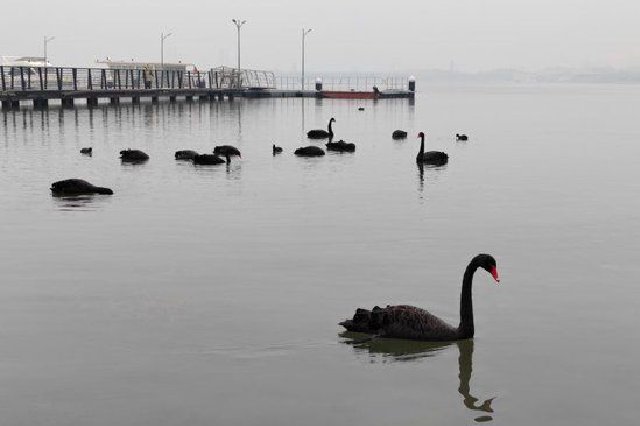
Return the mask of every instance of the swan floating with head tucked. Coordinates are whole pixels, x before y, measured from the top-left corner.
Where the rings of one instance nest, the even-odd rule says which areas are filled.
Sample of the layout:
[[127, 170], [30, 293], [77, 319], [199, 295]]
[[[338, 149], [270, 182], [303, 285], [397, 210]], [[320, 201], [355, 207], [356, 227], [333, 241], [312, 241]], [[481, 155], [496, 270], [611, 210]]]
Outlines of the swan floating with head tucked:
[[389, 306], [385, 308], [375, 307], [371, 310], [363, 309], [357, 309], [352, 319], [339, 323], [349, 331], [361, 332], [386, 337], [430, 341], [452, 341], [470, 338], [474, 336], [474, 326], [472, 300], [472, 283], [474, 274], [478, 268], [482, 268], [491, 274], [496, 282], [500, 281], [494, 258], [488, 254], [479, 254], [471, 260], [464, 273], [460, 302], [460, 321], [458, 327], [453, 327], [434, 315], [423, 309], [405, 305]]

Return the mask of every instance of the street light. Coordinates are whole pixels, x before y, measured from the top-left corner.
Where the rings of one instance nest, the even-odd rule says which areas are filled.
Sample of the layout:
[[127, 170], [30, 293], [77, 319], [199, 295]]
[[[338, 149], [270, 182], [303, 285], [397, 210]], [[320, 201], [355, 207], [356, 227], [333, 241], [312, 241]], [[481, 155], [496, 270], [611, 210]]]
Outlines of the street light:
[[43, 39], [44, 43], [44, 66], [47, 67], [48, 67], [47, 56], [48, 58], [47, 51], [48, 43], [56, 38], [54, 37], [56, 36], [47, 36], [45, 35]]
[[242, 26], [246, 23], [246, 20], [232, 19], [233, 24], [237, 27], [238, 33], [238, 58], [237, 56], [238, 64], [237, 68], [238, 70], [238, 77], [237, 86], [239, 89], [241, 84], [240, 77], [240, 72], [241, 68], [240, 59], [240, 30]]
[[308, 34], [312, 31], [312, 29], [304, 30], [306, 29], [302, 28], [302, 81], [301, 86], [302, 84], [302, 89], [304, 92], [304, 83], [305, 67], [304, 69], [305, 63], [305, 39]]
[[161, 69], [164, 69], [164, 41], [173, 34], [170, 32], [166, 34], [163, 31], [161, 34]]

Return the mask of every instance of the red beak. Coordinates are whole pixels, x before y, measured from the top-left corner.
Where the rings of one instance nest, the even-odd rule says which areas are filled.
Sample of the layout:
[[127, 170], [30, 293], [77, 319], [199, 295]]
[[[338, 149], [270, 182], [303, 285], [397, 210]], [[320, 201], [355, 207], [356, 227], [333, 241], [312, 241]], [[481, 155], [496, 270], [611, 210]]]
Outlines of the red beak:
[[495, 266], [493, 266], [490, 272], [496, 282], [499, 283], [500, 281], [499, 275], [497, 270]]

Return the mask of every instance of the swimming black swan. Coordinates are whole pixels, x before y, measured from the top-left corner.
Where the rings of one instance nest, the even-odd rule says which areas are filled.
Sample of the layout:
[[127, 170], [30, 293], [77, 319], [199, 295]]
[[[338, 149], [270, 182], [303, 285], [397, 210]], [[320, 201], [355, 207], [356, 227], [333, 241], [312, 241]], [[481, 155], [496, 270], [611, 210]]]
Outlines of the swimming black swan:
[[468, 136], [464, 134], [460, 134], [456, 133], [456, 140], [461, 141], [466, 141], [468, 140]]
[[360, 107], [359, 106], [358, 111], [365, 111], [365, 108], [364, 107]]
[[198, 154], [198, 152], [191, 150], [183, 150], [179, 151], [175, 151], [175, 159], [178, 160], [187, 160], [192, 161]]
[[395, 130], [392, 135], [392, 138], [395, 139], [402, 139], [407, 138], [408, 134], [406, 131], [400, 130]]
[[315, 146], [307, 146], [305, 147], [301, 147], [295, 150], [294, 154], [297, 156], [306, 157], [311, 157], [324, 156], [325, 152], [319, 147]]
[[149, 160], [149, 155], [142, 151], [138, 150], [127, 149], [127, 150], [120, 151], [121, 158], [122, 162], [141, 162]]
[[87, 181], [80, 179], [68, 179], [66, 180], [58, 181], [51, 184], [51, 188], [52, 194], [57, 196], [74, 195], [102, 194], [107, 195], [112, 195], [113, 191], [109, 188], [95, 186]]
[[475, 271], [480, 267], [491, 273], [494, 279], [499, 282], [495, 259], [491, 255], [485, 254], [479, 254], [471, 260], [464, 273], [460, 302], [460, 322], [458, 327], [453, 327], [424, 309], [405, 305], [389, 306], [385, 308], [375, 307], [370, 311], [362, 308], [357, 309], [352, 319], [341, 322], [340, 325], [344, 326], [347, 330], [375, 334], [384, 337], [400, 338], [429, 341], [451, 341], [465, 339], [473, 337], [474, 331], [472, 300], [472, 282]]
[[81, 147], [80, 153], [83, 154], [92, 155], [92, 147], [83, 147], [82, 149]]
[[327, 151], [344, 152], [354, 152], [355, 150], [355, 144], [351, 143], [347, 143], [343, 140], [338, 140], [340, 141], [334, 142], [331, 141], [325, 144]]
[[282, 147], [277, 146], [274, 144], [272, 145], [273, 155], [274, 155], [278, 154], [283, 152], [283, 151]]
[[193, 159], [193, 165], [216, 165], [225, 163], [225, 160], [221, 159], [218, 154], [197, 154]]
[[226, 156], [227, 154], [231, 156], [239, 156], [241, 159], [241, 154], [238, 148], [235, 147], [230, 145], [220, 145], [222, 146], [217, 146], [215, 147], [213, 152], [214, 154]]
[[424, 152], [425, 136], [423, 132], [419, 132], [418, 136], [421, 140], [421, 145], [420, 150], [416, 157], [416, 161], [419, 163], [423, 163], [429, 165], [441, 166], [446, 164], [449, 158], [447, 154], [443, 152], [437, 151], [432, 151]]
[[328, 131], [322, 130], [310, 130], [307, 134], [308, 138], [311, 139], [319, 139], [332, 138], [333, 136], [332, 123], [337, 121], [332, 117], [329, 121], [328, 125], [327, 127]]

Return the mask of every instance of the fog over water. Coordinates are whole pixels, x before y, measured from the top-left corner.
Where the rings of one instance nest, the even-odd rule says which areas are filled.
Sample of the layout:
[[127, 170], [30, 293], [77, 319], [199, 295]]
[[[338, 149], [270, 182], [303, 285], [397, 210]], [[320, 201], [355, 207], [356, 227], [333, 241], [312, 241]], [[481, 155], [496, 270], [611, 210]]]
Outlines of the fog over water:
[[300, 33], [302, 27], [314, 28], [307, 40], [307, 68], [308, 72], [355, 71], [388, 73], [455, 66], [463, 70], [502, 68], [534, 69], [557, 66], [582, 67], [640, 67], [640, 27], [635, 23], [640, 11], [640, 3], [632, 0], [487, 0], [427, 1], [403, 0], [387, 3], [360, 0], [300, 2], [295, 0], [217, 2], [194, 0], [187, 4], [164, 0], [123, 1], [67, 0], [62, 3], [42, 0], [32, 0], [27, 5], [19, 1], [4, 2], [2, 9], [5, 19], [0, 27], [0, 55], [42, 55], [42, 35], [55, 35], [56, 39], [49, 44], [49, 55], [54, 64], [83, 66], [108, 56], [119, 60], [160, 61], [160, 32], [174, 32], [165, 45], [166, 61], [196, 62], [200, 67], [236, 64], [236, 29], [231, 22], [232, 18], [246, 19], [248, 23], [242, 28], [242, 56], [244, 66], [259, 69], [271, 69], [291, 72], [300, 68]]
[[[422, 86], [414, 104], [406, 100], [237, 99], [233, 102], [126, 105], [115, 107], [10, 111], [0, 113], [0, 271], [0, 418], [8, 425], [390, 425], [438, 424], [555, 425], [636, 424], [638, 407], [640, 343], [637, 324], [640, 224], [639, 128], [640, 88], [633, 86], [494, 86]], [[360, 306], [414, 303], [457, 325], [462, 274], [469, 260], [480, 251], [493, 254], [503, 279], [499, 285], [480, 270], [474, 280], [475, 339], [457, 344], [437, 345], [345, 335], [337, 324]], [[307, 143], [305, 130], [323, 127], [334, 116], [336, 136], [357, 144], [356, 152], [306, 160], [292, 156], [293, 149]], [[173, 160], [174, 150], [189, 149], [208, 152], [221, 142], [238, 146], [243, 154], [228, 166], [200, 167]], [[115, 190], [113, 196], [53, 198], [48, 188], [53, 180], [80, 177]], [[417, 169], [418, 131], [427, 132], [427, 148], [447, 151], [451, 159], [446, 167]], [[139, 165], [120, 164], [117, 153], [128, 146], [149, 152], [150, 161]], [[394, 129], [408, 130], [408, 140], [391, 140]], [[455, 142], [455, 132], [469, 133], [468, 142]], [[273, 142], [285, 148], [283, 154], [272, 157]], [[83, 146], [93, 146], [92, 158], [78, 153]]]

